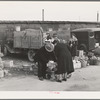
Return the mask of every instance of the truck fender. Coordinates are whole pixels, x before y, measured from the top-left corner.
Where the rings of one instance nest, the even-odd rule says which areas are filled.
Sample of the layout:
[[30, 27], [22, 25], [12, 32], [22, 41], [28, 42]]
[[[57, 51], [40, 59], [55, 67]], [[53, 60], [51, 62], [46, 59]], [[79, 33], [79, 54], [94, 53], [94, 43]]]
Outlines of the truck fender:
[[34, 61], [33, 57], [34, 57], [36, 52], [34, 52], [36, 51], [31, 49], [29, 50], [28, 50], [27, 54], [29, 61], [33, 62]]

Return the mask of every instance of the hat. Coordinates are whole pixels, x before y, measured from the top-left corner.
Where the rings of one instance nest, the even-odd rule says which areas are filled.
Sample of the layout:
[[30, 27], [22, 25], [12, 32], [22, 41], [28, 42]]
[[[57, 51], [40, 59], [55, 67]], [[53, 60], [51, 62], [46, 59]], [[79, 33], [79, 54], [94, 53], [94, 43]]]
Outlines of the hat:
[[54, 45], [51, 43], [46, 43], [45, 46], [46, 51], [51, 52], [54, 50]]

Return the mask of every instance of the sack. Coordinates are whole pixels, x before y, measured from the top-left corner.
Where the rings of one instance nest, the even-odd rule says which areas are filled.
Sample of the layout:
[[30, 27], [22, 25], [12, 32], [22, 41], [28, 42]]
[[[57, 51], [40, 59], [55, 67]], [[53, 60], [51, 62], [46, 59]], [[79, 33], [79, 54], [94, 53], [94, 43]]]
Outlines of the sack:
[[87, 61], [83, 60], [80, 60], [81, 64], [81, 66], [82, 68], [87, 66]]
[[92, 65], [97, 65], [97, 59], [90, 59], [89, 64]]
[[0, 78], [3, 78], [4, 76], [4, 71], [2, 70], [0, 70]]
[[4, 68], [9, 68], [14, 67], [13, 60], [9, 61], [3, 61]]

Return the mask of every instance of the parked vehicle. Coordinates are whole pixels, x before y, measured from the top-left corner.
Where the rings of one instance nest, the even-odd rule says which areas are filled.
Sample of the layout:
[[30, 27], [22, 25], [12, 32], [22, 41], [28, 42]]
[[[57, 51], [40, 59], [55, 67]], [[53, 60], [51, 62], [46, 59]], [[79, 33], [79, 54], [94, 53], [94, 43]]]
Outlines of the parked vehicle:
[[23, 31], [15, 31], [13, 32], [13, 36], [11, 37], [7, 37], [5, 41], [6, 42], [2, 44], [5, 44], [1, 46], [3, 46], [3, 51], [4, 55], [7, 55], [9, 53], [22, 53], [27, 54], [28, 58], [30, 61], [34, 61], [33, 56], [34, 56], [36, 51], [43, 46], [43, 42], [42, 38], [43, 40], [42, 36], [43, 38], [43, 33], [41, 29], [26, 29]]
[[[44, 44], [44, 40], [46, 33], [43, 32], [42, 28], [36, 29], [26, 29], [22, 31], [20, 31], [20, 27], [17, 27], [17, 30], [12, 32], [6, 31], [3, 35], [4, 39], [3, 37], [1, 44], [1, 49], [3, 50], [1, 50], [4, 54], [5, 56], [10, 53], [12, 54], [17, 53], [22, 53], [27, 55], [29, 60], [32, 61], [34, 61], [33, 57], [39, 48], [41, 48]], [[57, 33], [58, 37], [58, 38], [63, 40], [63, 39], [67, 41], [70, 37], [70, 31], [68, 30], [63, 30], [61, 31], [49, 31], [49, 34], [53, 34]]]
[[71, 34], [75, 34], [78, 40], [78, 48], [79, 50], [83, 50], [87, 52], [87, 51], [91, 51], [91, 50], [95, 49], [95, 46], [97, 43], [100, 44], [100, 28], [79, 28], [81, 29], [76, 29], [71, 31]]

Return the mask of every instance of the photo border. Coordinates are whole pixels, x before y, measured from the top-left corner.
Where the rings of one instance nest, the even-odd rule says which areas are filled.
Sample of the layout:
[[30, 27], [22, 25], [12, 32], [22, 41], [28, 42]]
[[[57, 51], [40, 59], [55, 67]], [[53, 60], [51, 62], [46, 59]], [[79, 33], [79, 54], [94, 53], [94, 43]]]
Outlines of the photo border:
[[[41, 97], [38, 99], [36, 96], [37, 95], [38, 96], [36, 92], [36, 95], [34, 95], [34, 99], [33, 98], [33, 96], [31, 99], [31, 94], [29, 95], [30, 97], [28, 97], [24, 98], [24, 96], [26, 94], [30, 94], [28, 92], [24, 92], [26, 93], [24, 94], [23, 95], [22, 94], [23, 90], [22, 92], [17, 91], [20, 93], [16, 94], [15, 91], [13, 92], [10, 91], [6, 92], [3, 91], [2, 94], [0, 91], [0, 95], [3, 95], [1, 96], [0, 96], [0, 100], [50, 100], [52, 99], [53, 100], [100, 100], [100, 97], [97, 96], [100, 95], [100, 93], [99, 92], [95, 93], [89, 92], [90, 93], [86, 99], [87, 92], [86, 95], [84, 92], [80, 92], [81, 95], [77, 98], [76, 96], [76, 98], [74, 97], [73, 99], [72, 95], [73, 97], [73, 92], [72, 94], [70, 94], [70, 91], [68, 91], [69, 93], [68, 92], [67, 97], [69, 94], [71, 98], [67, 98], [67, 99], [63, 97], [64, 95], [65, 97], [66, 93], [61, 91], [61, 92], [60, 91], [57, 95], [57, 91], [52, 91], [44, 92], [45, 95], [47, 95], [45, 99], [45, 97]], [[0, 0], [0, 2], [3, 1], [8, 1], [6, 2], [13, 1], [20, 1], [18, 2], [23, 1], [23, 2], [26, 1], [30, 1], [28, 2], [33, 1], [45, 1], [49, 2], [47, 1], [56, 2], [54, 1], [58, 2], [60, 1], [61, 2], [67, 2], [67, 1], [71, 2], [75, 1], [78, 2], [76, 1], [81, 2], [98, 2], [99, 1], [100, 3], [100, 0], [94, 0], [96, 1], [92, 0]], [[53, 98], [47, 99], [47, 96], [55, 96]], [[21, 95], [23, 96], [20, 96], [21, 97], [14, 98], [15, 95], [19, 96], [20, 95]], [[4, 98], [2, 97], [4, 96], [6, 96], [4, 95], [9, 96]], [[59, 98], [58, 94], [60, 94], [61, 93], [61, 95]], [[75, 95], [76, 93], [77, 95], [77, 92], [74, 92]], [[10, 96], [13, 95], [13, 97]], [[91, 95], [91, 99], [90, 97]], [[9, 92], [11, 93], [8, 93]]]

